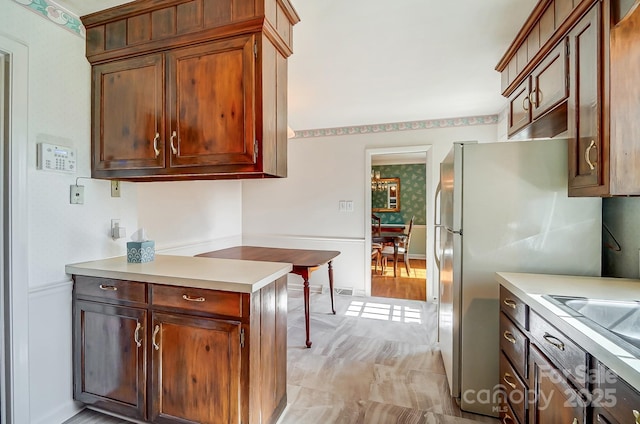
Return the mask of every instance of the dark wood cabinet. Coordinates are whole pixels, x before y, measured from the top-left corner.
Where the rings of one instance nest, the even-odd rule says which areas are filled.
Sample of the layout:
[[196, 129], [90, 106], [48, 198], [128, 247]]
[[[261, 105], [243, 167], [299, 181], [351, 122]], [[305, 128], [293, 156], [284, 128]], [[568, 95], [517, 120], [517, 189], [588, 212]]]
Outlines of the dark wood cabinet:
[[530, 352], [530, 358], [532, 377], [532, 387], [533, 391], [530, 417], [530, 423], [541, 424], [556, 424], [560, 423], [575, 424], [584, 424], [587, 414], [587, 403], [580, 393], [569, 384], [565, 377], [565, 373], [557, 369], [537, 348], [533, 347]]
[[602, 363], [598, 362], [596, 368], [594, 386], [592, 397], [592, 406], [594, 407], [593, 424], [613, 424], [640, 423], [640, 392], [634, 389], [626, 382]]
[[518, 132], [530, 124], [532, 119], [531, 110], [531, 103], [530, 99], [531, 91], [531, 80], [528, 78], [520, 84], [509, 97], [509, 112], [508, 117], [509, 121], [508, 128], [508, 134], [512, 135]]
[[240, 415], [239, 407], [241, 371], [241, 323], [236, 321], [207, 319], [155, 312], [152, 317], [151, 360], [152, 397], [150, 420], [155, 423], [171, 423], [180, 422], [225, 424], [238, 423]]
[[569, 195], [606, 195], [608, 183], [604, 177], [608, 172], [608, 151], [605, 147], [605, 134], [602, 127], [603, 117], [603, 98], [603, 54], [601, 44], [601, 3], [597, 3], [568, 34], [570, 57], [570, 95], [568, 111], [569, 159]]
[[133, 418], [144, 419], [146, 412], [146, 343], [144, 343], [147, 319], [146, 310], [136, 308], [83, 301], [76, 301], [74, 311], [74, 342], [75, 346], [74, 375], [74, 398], [86, 404], [107, 409]]
[[300, 20], [287, 0], [234, 0], [212, 3], [201, 0], [141, 0], [81, 18], [87, 29], [87, 56], [93, 68], [92, 97], [92, 177], [136, 181], [161, 180], [286, 177], [287, 126], [287, 58], [292, 52], [291, 28]]
[[286, 275], [251, 294], [74, 275], [73, 315], [74, 399], [100, 409], [115, 412], [124, 416], [154, 423], [245, 424], [274, 424], [286, 406], [286, 317]]

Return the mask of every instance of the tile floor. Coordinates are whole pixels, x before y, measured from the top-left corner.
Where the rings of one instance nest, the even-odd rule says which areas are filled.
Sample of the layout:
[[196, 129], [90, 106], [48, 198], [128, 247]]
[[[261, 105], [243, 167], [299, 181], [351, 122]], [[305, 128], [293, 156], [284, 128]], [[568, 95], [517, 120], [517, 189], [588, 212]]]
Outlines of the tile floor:
[[[436, 326], [436, 307], [433, 303], [395, 299], [336, 295], [336, 315], [330, 314], [329, 294], [312, 294], [311, 335], [313, 346], [309, 349], [305, 348], [304, 316], [301, 291], [290, 291], [288, 325], [288, 406], [278, 424], [468, 424], [480, 422], [499, 423], [495, 419], [462, 412], [448, 394], [448, 386], [439, 351], [435, 348]], [[86, 410], [62, 424], [125, 424], [125, 421]]]

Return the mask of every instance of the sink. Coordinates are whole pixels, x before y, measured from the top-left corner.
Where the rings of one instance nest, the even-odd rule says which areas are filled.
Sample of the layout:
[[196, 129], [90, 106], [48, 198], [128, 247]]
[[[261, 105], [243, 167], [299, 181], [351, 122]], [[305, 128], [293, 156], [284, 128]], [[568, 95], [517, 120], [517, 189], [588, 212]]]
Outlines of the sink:
[[549, 299], [578, 318], [586, 318], [587, 324], [594, 323], [601, 328], [594, 328], [606, 336], [613, 336], [616, 342], [621, 339], [640, 350], [640, 302], [636, 301], [620, 301], [563, 296], [549, 295], [544, 297]]

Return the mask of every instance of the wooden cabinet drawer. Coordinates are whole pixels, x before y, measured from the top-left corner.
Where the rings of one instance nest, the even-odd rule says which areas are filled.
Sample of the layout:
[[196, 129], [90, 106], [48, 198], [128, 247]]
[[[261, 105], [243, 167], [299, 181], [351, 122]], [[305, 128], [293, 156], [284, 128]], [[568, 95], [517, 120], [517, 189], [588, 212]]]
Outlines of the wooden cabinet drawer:
[[527, 388], [503, 352], [500, 356], [500, 383], [504, 388], [504, 396], [506, 396], [506, 401], [517, 417], [519, 422], [524, 423], [526, 416], [525, 412], [527, 401]]
[[183, 309], [191, 311], [196, 311], [219, 315], [238, 317], [242, 317], [244, 312], [241, 293], [236, 293], [223, 291], [161, 285], [155, 284], [151, 286], [151, 300], [152, 306], [156, 306]]
[[[611, 422], [628, 423], [634, 423], [636, 419], [634, 415], [634, 411], [640, 411], [640, 393], [635, 390], [615, 373], [599, 362], [597, 364], [597, 377], [595, 387], [592, 394], [592, 405], [597, 409], [593, 416], [598, 418], [599, 413], [601, 417], [599, 422], [604, 423]], [[605, 419], [608, 415], [612, 420]], [[602, 414], [601, 410], [607, 411]]]
[[537, 344], [551, 359], [555, 361], [558, 368], [562, 369], [572, 378], [573, 382], [586, 389], [586, 374], [588, 363], [588, 358], [587, 354], [565, 335], [532, 310], [529, 318], [530, 330], [530, 334]]
[[525, 422], [518, 420], [516, 415], [513, 411], [509, 404], [503, 401], [501, 404], [500, 423], [507, 424], [520, 424]]
[[502, 312], [503, 312], [524, 329], [528, 329], [528, 306], [516, 296], [503, 286], [500, 286], [500, 307]]
[[77, 298], [91, 299], [109, 303], [125, 303], [129, 302], [142, 303], [147, 303], [146, 283], [94, 277], [78, 276], [77, 274], [74, 278], [74, 293]]
[[519, 375], [526, 379], [528, 378], [527, 370], [528, 348], [528, 339], [510, 320], [505, 314], [501, 313], [500, 316], [500, 346], [505, 355], [509, 358], [515, 369]]

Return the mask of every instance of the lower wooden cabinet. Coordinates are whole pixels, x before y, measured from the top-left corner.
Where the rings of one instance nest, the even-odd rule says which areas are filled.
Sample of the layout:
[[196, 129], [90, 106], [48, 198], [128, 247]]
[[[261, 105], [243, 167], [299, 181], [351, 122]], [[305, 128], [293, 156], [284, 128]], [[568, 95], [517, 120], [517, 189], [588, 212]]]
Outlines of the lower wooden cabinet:
[[163, 424], [274, 424], [286, 405], [286, 276], [251, 294], [104, 279], [74, 275], [73, 339], [74, 367], [74, 398], [81, 402], [134, 419]]
[[143, 309], [76, 300], [74, 309], [74, 398], [81, 402], [139, 419], [144, 419], [146, 414], [146, 358], [147, 344], [143, 343], [148, 313]]
[[583, 398], [580, 392], [573, 388], [566, 378], [563, 372], [557, 369], [535, 346], [530, 349], [530, 359], [533, 385], [532, 402], [530, 406], [529, 422], [539, 424], [584, 424], [586, 418], [587, 403]]
[[151, 355], [151, 409], [150, 420], [155, 423], [238, 423], [240, 415], [239, 407], [241, 370], [241, 326], [240, 322], [173, 315], [164, 313], [154, 313], [152, 318]]
[[640, 423], [640, 392], [636, 391], [626, 382], [616, 374], [601, 363], [599, 361], [596, 366], [595, 381], [592, 397], [592, 404], [594, 408], [593, 420], [593, 424], [613, 424]]

